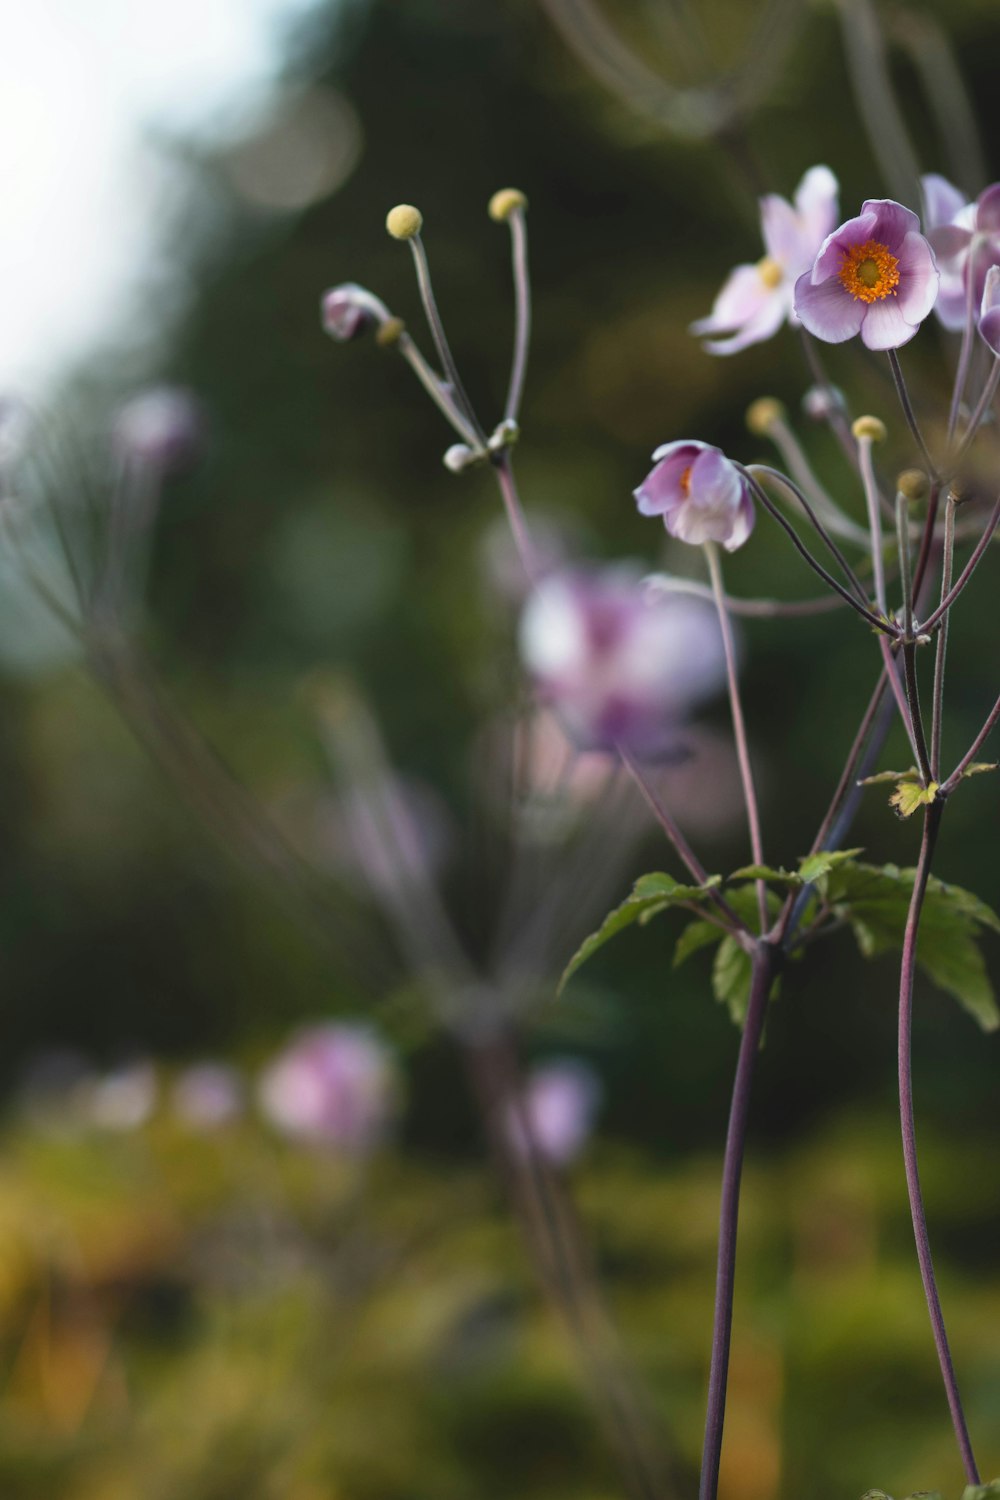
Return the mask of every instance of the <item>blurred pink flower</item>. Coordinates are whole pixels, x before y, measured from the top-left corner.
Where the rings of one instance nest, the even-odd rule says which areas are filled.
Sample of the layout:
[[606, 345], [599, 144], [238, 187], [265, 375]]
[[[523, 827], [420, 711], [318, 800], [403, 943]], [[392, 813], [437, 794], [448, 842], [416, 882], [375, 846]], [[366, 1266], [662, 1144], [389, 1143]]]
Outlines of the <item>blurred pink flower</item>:
[[934, 311], [944, 326], [953, 331], [961, 330], [967, 320], [970, 294], [973, 314], [980, 308], [989, 267], [1000, 261], [1000, 184], [992, 184], [972, 203], [958, 189], [938, 174], [928, 174], [921, 179], [925, 207], [924, 221], [927, 237], [936, 255], [940, 273], [940, 287]]
[[650, 600], [631, 569], [619, 566], [592, 572], [573, 571], [551, 575], [540, 584], [522, 615], [520, 639], [523, 661], [535, 680], [541, 696], [558, 714], [566, 730], [581, 749], [609, 748], [619, 742], [637, 750], [651, 752], [661, 747], [671, 729], [699, 703], [713, 695], [724, 682], [724, 655], [715, 611], [707, 603], [679, 595]]
[[669, 534], [691, 545], [701, 545], [708, 541], [720, 542], [730, 553], [745, 543], [753, 529], [755, 514], [747, 482], [733, 463], [717, 448], [696, 440], [681, 440], [662, 445], [653, 452], [654, 467], [634, 493], [640, 513], [647, 516], [661, 516]]
[[526, 1155], [525, 1123], [534, 1146], [546, 1160], [557, 1166], [567, 1165], [579, 1156], [591, 1135], [602, 1092], [600, 1080], [591, 1068], [576, 1059], [558, 1059], [537, 1068], [529, 1075], [519, 1104], [509, 1105], [506, 1120], [507, 1135], [515, 1150]]
[[761, 198], [761, 225], [766, 254], [758, 263], [737, 266], [723, 285], [709, 316], [691, 324], [691, 332], [699, 336], [729, 333], [730, 337], [707, 340], [705, 347], [711, 353], [727, 355], [771, 337], [786, 320], [796, 324], [793, 296], [796, 279], [810, 267], [823, 241], [836, 224], [838, 211], [838, 183], [831, 171], [825, 166], [814, 167], [805, 174], [795, 192], [794, 205], [776, 194]]
[[174, 1083], [171, 1095], [172, 1112], [185, 1124], [195, 1129], [211, 1130], [233, 1121], [242, 1113], [244, 1101], [244, 1086], [242, 1077], [235, 1068], [219, 1063], [206, 1062], [190, 1066], [179, 1074]]
[[333, 1023], [302, 1030], [262, 1073], [259, 1083], [259, 1100], [266, 1118], [285, 1135], [309, 1143], [334, 1147], [362, 1156], [378, 1144], [391, 1118], [394, 1092], [393, 1071], [387, 1050], [368, 1028], [351, 1024]]
[[1000, 266], [992, 265], [985, 278], [980, 307], [980, 314], [978, 326], [980, 334], [995, 355], [1000, 356]]
[[204, 442], [204, 419], [200, 404], [188, 391], [179, 388], [159, 386], [140, 392], [120, 408], [114, 423], [112, 443], [123, 460], [150, 466], [164, 473], [178, 472], [190, 466], [199, 456]]

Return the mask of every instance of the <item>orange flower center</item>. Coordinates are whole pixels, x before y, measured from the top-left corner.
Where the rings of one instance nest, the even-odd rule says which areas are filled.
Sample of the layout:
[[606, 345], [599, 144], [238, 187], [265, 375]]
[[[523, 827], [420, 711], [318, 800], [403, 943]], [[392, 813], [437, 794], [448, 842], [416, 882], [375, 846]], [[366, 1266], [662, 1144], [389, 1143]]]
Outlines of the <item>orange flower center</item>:
[[682, 472], [679, 478], [679, 486], [685, 498], [689, 498], [691, 485], [692, 464], [686, 467]]
[[851, 296], [866, 303], [873, 303], [895, 293], [900, 280], [898, 259], [882, 244], [874, 240], [869, 240], [861, 244], [852, 246], [845, 251], [842, 264], [838, 274], [840, 281]]

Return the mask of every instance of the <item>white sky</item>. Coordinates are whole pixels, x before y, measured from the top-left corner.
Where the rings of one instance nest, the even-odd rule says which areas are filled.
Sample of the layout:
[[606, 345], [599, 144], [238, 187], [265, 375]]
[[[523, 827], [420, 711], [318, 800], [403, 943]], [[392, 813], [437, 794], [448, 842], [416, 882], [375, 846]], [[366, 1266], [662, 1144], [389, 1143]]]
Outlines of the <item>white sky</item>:
[[5, 7], [0, 67], [0, 390], [28, 387], [36, 393], [112, 332], [129, 306], [129, 290], [143, 267], [162, 261], [158, 200], [164, 188], [163, 165], [143, 141], [146, 131], [166, 130], [202, 137], [225, 133], [266, 106], [272, 96], [286, 27], [318, 4], [320, 0], [28, 0]]

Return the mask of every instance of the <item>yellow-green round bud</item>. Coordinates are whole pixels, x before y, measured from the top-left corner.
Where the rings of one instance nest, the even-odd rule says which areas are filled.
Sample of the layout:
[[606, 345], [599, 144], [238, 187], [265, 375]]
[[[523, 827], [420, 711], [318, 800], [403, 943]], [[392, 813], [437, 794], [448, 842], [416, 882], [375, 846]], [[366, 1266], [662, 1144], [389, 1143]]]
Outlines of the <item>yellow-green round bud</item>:
[[976, 492], [974, 488], [961, 480], [954, 480], [949, 488], [948, 497], [949, 502], [956, 506], [964, 504], [975, 498]]
[[423, 221], [420, 211], [414, 206], [407, 204], [401, 204], [392, 208], [389, 212], [386, 219], [386, 227], [389, 234], [397, 240], [408, 240], [419, 234]]
[[874, 442], [882, 442], [886, 440], [887, 430], [885, 424], [875, 416], [869, 415], [861, 415], [853, 422], [851, 430], [856, 440], [868, 439]]
[[786, 409], [780, 401], [771, 397], [761, 397], [752, 402], [745, 414], [746, 425], [750, 432], [759, 436], [769, 436], [775, 424], [782, 421], [786, 414]]
[[381, 323], [376, 333], [376, 343], [383, 347], [390, 347], [396, 344], [405, 330], [405, 324], [402, 318], [392, 316]]
[[489, 202], [488, 209], [489, 216], [496, 222], [503, 222], [509, 219], [516, 210], [525, 210], [528, 205], [528, 200], [524, 193], [515, 188], [505, 188], [494, 193]]
[[913, 503], [921, 501], [927, 496], [929, 489], [929, 483], [927, 475], [920, 469], [913, 468], [902, 471], [898, 476], [896, 483], [897, 491], [909, 502]]

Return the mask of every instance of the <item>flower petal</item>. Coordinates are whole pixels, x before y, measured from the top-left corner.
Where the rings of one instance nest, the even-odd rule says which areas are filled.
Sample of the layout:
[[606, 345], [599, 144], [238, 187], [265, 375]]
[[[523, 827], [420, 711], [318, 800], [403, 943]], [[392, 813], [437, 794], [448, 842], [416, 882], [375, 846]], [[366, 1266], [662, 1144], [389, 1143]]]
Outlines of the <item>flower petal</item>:
[[871, 350], [885, 350], [899, 347], [909, 341], [917, 331], [917, 325], [907, 321], [897, 298], [887, 297], [867, 306], [861, 329], [862, 342]]
[[927, 238], [940, 262], [946, 267], [952, 268], [952, 262], [957, 262], [968, 252], [973, 236], [971, 231], [955, 224], [948, 224], [930, 230]]
[[716, 355], [728, 355], [738, 352], [744, 348], [772, 337], [786, 319], [792, 317], [791, 287], [786, 285], [773, 290], [754, 316], [747, 320], [739, 331], [728, 338], [707, 341], [704, 346], [707, 351]]
[[806, 172], [796, 190], [794, 198], [795, 207], [800, 218], [803, 235], [809, 245], [809, 258], [814, 255], [825, 238], [836, 226], [838, 214], [839, 190], [838, 182], [832, 171], [824, 165], [818, 165]]
[[846, 253], [853, 245], [863, 243], [873, 235], [877, 220], [875, 212], [868, 212], [847, 221], [826, 237], [821, 246], [811, 272], [811, 280], [815, 285], [840, 271]]
[[917, 324], [929, 315], [938, 295], [940, 275], [931, 247], [919, 232], [911, 231], [905, 237], [899, 252], [899, 268], [900, 280], [896, 299], [907, 322]]
[[772, 291], [765, 283], [757, 266], [745, 264], [736, 267], [730, 274], [716, 298], [710, 314], [690, 325], [690, 331], [697, 335], [727, 333], [737, 330], [757, 313]]
[[894, 200], [866, 200], [862, 207], [862, 215], [871, 212], [876, 214], [876, 223], [871, 237], [884, 244], [893, 251], [901, 244], [906, 235], [912, 231], [919, 232], [920, 227], [919, 218], [915, 213]]
[[1000, 184], [995, 183], [986, 189], [979, 196], [977, 200], [976, 225], [979, 231], [985, 233], [995, 233], [1000, 231]]
[[920, 179], [924, 203], [924, 218], [928, 231], [951, 222], [968, 201], [960, 190], [939, 174], [927, 174]]
[[768, 256], [782, 265], [791, 264], [802, 270], [798, 263], [804, 259], [807, 263], [811, 257], [807, 251], [804, 257], [801, 247], [801, 230], [797, 215], [787, 200], [776, 194], [769, 194], [761, 198], [760, 203], [762, 236]]
[[864, 320], [866, 305], [850, 295], [836, 278], [823, 281], [819, 284], [811, 283], [809, 273], [805, 273], [796, 283], [794, 305], [797, 316], [806, 329], [825, 342], [837, 343], [845, 341], [858, 333]]

